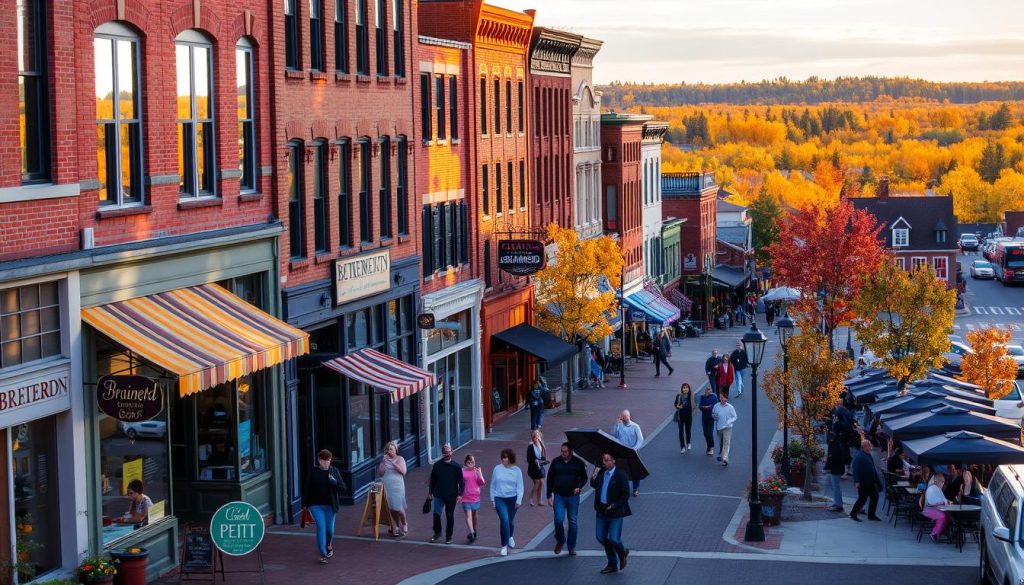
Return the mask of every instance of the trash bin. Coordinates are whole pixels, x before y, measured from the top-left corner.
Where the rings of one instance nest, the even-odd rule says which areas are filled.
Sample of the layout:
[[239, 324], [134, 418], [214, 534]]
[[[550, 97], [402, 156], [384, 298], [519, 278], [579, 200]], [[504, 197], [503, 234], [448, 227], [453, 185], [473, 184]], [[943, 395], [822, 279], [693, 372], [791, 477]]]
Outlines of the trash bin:
[[127, 547], [127, 548], [111, 550], [111, 557], [119, 562], [117, 572], [114, 577], [113, 585], [146, 585], [146, 572], [148, 564], [148, 549], [140, 547]]

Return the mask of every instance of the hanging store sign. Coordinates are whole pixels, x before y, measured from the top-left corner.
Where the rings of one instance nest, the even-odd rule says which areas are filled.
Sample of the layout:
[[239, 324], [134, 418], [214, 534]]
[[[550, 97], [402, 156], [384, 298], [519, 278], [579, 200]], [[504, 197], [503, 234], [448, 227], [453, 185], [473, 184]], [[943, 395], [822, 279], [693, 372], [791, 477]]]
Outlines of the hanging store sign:
[[70, 366], [66, 366], [29, 376], [0, 379], [0, 428], [6, 428], [21, 424], [70, 409]]
[[545, 248], [542, 242], [534, 240], [523, 240], [515, 239], [511, 240], [498, 240], [498, 268], [512, 275], [523, 276], [532, 274], [544, 267], [545, 259]]
[[117, 420], [127, 422], [138, 422], [152, 419], [159, 415], [164, 407], [164, 390], [158, 380], [142, 376], [126, 375], [106, 375], [99, 379], [97, 385], [97, 401], [100, 411]]
[[377, 252], [358, 256], [338, 259], [334, 261], [334, 272], [335, 304], [339, 305], [380, 292], [390, 289], [391, 262], [389, 250], [385, 249]]
[[697, 271], [697, 262], [696, 257], [693, 253], [688, 253], [684, 258], [683, 266], [684, 270], [693, 271]]
[[434, 329], [436, 324], [435, 315], [432, 313], [422, 313], [417, 316], [417, 323], [420, 329]]

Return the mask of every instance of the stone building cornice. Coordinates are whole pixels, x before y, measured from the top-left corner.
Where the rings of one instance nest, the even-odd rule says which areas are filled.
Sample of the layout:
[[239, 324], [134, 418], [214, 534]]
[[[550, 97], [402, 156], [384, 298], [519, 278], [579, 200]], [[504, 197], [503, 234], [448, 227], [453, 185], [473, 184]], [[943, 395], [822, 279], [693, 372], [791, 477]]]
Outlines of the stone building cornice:
[[572, 66], [592, 67], [594, 58], [603, 45], [603, 41], [591, 38], [583, 37], [578, 49], [574, 54], [572, 60]]
[[534, 30], [530, 56], [530, 68], [532, 73], [570, 75], [572, 58], [579, 48], [583, 37], [575, 34], [537, 26]]
[[483, 3], [477, 26], [475, 44], [477, 48], [485, 48], [496, 49], [525, 55], [530, 45], [533, 29], [534, 11], [519, 12]]

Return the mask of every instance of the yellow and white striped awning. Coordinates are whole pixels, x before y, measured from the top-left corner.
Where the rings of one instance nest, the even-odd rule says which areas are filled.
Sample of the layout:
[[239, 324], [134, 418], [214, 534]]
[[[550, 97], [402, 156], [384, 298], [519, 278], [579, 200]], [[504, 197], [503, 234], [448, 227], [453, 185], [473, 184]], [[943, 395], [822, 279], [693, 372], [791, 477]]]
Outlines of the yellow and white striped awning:
[[82, 310], [82, 319], [97, 330], [146, 359], [179, 376], [179, 395], [185, 396], [275, 365], [308, 352], [308, 334], [260, 310], [216, 284], [206, 284], [107, 304]]

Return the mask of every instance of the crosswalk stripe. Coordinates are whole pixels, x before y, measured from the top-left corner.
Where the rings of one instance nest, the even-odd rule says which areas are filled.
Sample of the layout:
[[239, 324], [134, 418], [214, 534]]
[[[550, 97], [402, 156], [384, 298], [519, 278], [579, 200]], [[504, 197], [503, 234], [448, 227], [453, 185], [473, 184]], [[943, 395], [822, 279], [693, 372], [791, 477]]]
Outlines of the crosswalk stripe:
[[1003, 315], [1004, 313], [1002, 307], [991, 306], [988, 308], [992, 315]]
[[1020, 315], [1022, 314], [1020, 310], [1015, 307], [1006, 307], [1006, 310], [1008, 314], [1013, 315]]
[[989, 313], [987, 313], [987, 308], [985, 307], [979, 306], [975, 306], [975, 313], [980, 314], [984, 315]]

